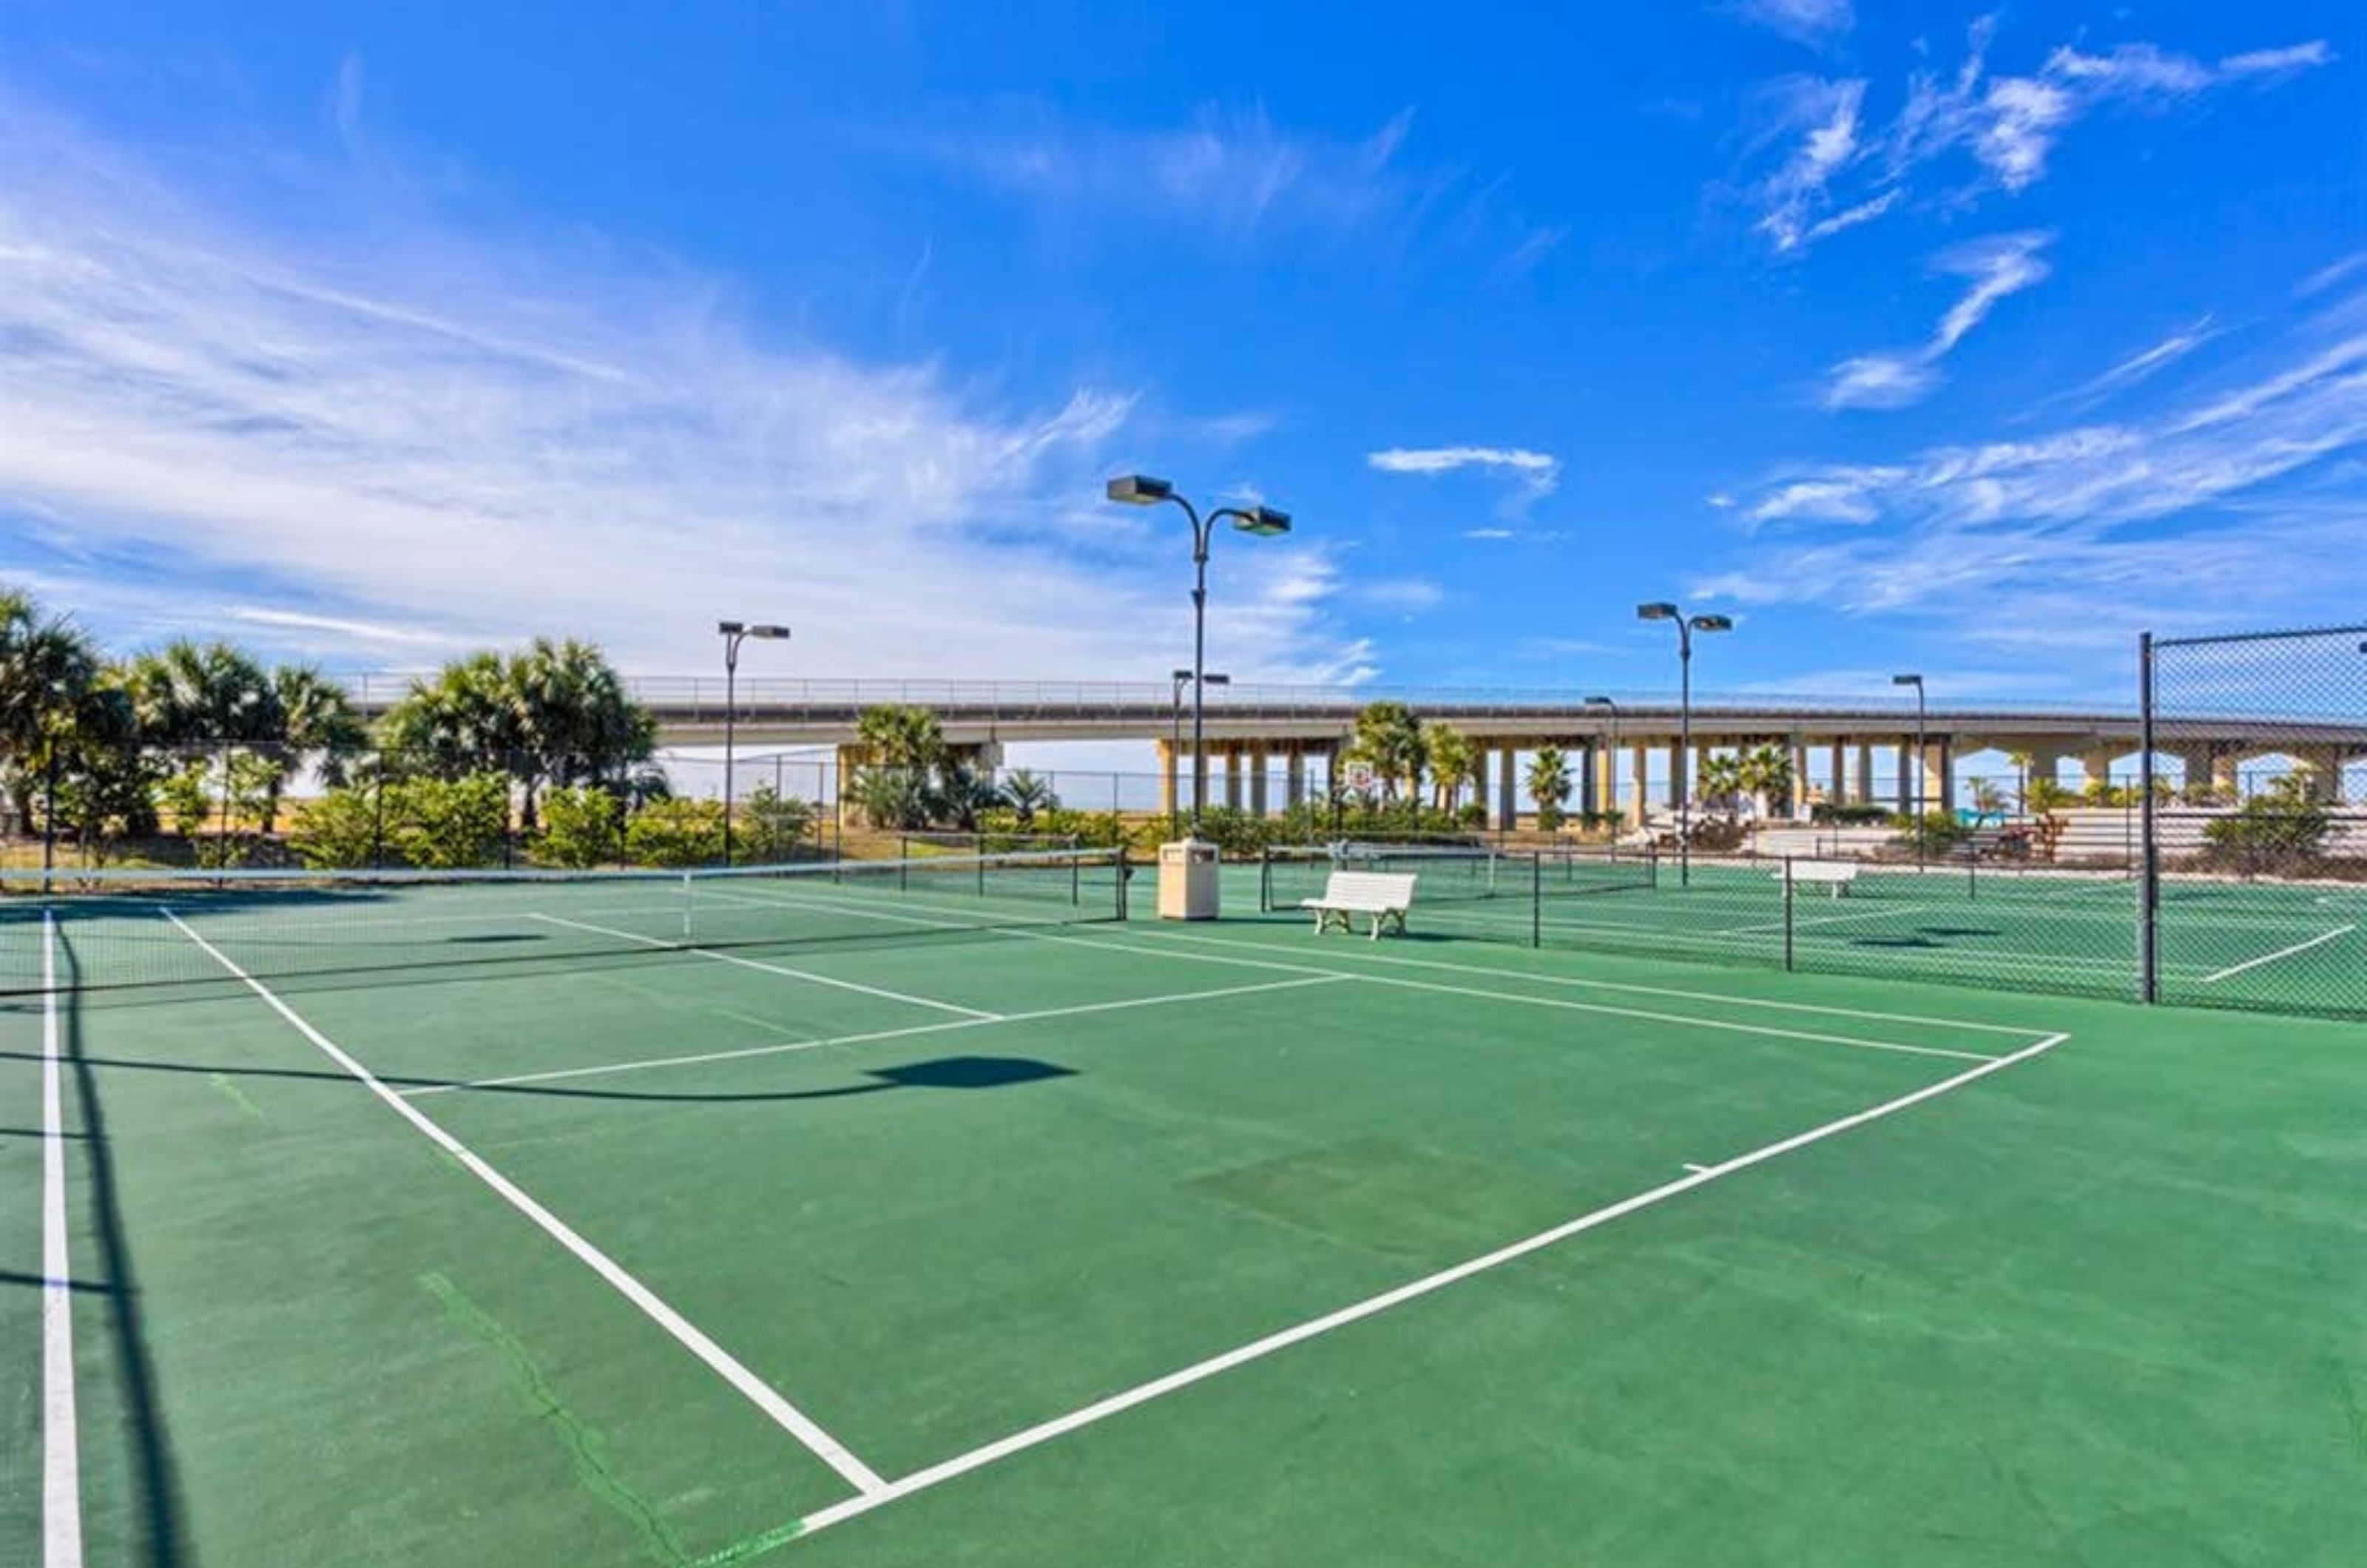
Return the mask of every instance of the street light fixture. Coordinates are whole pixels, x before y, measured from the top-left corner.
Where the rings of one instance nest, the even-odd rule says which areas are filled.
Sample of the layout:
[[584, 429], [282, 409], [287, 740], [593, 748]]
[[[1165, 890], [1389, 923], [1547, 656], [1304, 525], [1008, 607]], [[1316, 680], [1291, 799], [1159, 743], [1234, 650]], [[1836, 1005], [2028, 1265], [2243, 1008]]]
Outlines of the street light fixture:
[[1694, 633], [1722, 633], [1733, 630], [1733, 620], [1724, 615], [1705, 614], [1687, 617], [1677, 604], [1668, 602], [1652, 602], [1637, 605], [1638, 619], [1674, 622], [1678, 632], [1681, 663], [1681, 744], [1677, 766], [1671, 770], [1671, 789], [1676, 797], [1680, 817], [1680, 885], [1689, 886], [1690, 813], [1692, 761], [1690, 696], [1690, 670]]
[[1912, 791], [1918, 868], [1925, 863], [1927, 835], [1925, 788], [1927, 774], [1926, 746], [1926, 693], [1924, 678], [1920, 673], [1897, 673], [1892, 677], [1894, 686], [1912, 686], [1916, 692], [1917, 717], [1914, 778]]
[[723, 811], [723, 860], [727, 867], [733, 863], [733, 812], [736, 708], [736, 671], [741, 642], [752, 637], [763, 640], [786, 640], [791, 636], [788, 626], [774, 624], [749, 624], [735, 620], [721, 620], [716, 628], [724, 640], [727, 680], [725, 769]]
[[1197, 837], [1205, 804], [1206, 771], [1202, 764], [1205, 693], [1209, 679], [1205, 671], [1205, 634], [1207, 564], [1213, 526], [1220, 520], [1229, 521], [1237, 531], [1266, 538], [1288, 533], [1293, 524], [1289, 513], [1261, 504], [1246, 508], [1222, 507], [1205, 516], [1166, 479], [1137, 474], [1108, 479], [1104, 493], [1110, 502], [1140, 506], [1172, 503], [1182, 509], [1192, 523], [1195, 576], [1192, 594], [1195, 615], [1194, 664], [1191, 674], [1194, 689], [1192, 750], [1194, 761], [1192, 830]]

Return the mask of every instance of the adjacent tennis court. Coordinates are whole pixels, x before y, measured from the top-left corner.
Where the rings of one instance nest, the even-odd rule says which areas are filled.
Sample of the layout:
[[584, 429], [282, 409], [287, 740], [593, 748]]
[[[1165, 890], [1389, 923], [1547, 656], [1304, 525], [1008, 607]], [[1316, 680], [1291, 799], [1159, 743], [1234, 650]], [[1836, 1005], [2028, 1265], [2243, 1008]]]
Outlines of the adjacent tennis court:
[[[2361, 1299], [2367, 1046], [2357, 1027], [1689, 964], [1466, 939], [1432, 916], [1484, 909], [1482, 897], [1417, 909], [1413, 942], [1322, 941], [1233, 886], [1234, 919], [1186, 927], [1150, 922], [1114, 860], [1087, 853], [768, 874], [190, 881], [7, 900], [0, 1060], [10, 1365], [0, 1553], [40, 1560], [43, 1498], [72, 1497], [91, 1562], [1079, 1563], [1565, 1562], [2339, 1562], [2367, 1530], [2358, 1325], [2323, 1303]], [[1554, 903], [1632, 919], [1667, 899], [1649, 893]]]
[[[2124, 873], [1982, 866], [1800, 863], [1795, 886], [1784, 861], [1698, 857], [1682, 870], [1675, 858], [1616, 858], [1582, 851], [1544, 854], [1353, 848], [1351, 863], [1414, 871], [1421, 875], [1420, 929], [1494, 941], [1998, 987], [2126, 998], [2138, 995], [2137, 880]], [[2367, 962], [2367, 886], [2190, 876], [2165, 878], [2159, 920], [2161, 998], [2167, 1001], [2356, 1016]], [[1263, 867], [1259, 901], [1270, 913], [1295, 916], [1334, 863], [1328, 850], [1271, 852]], [[1846, 880], [1809, 881], [1817, 871], [1846, 874]]]

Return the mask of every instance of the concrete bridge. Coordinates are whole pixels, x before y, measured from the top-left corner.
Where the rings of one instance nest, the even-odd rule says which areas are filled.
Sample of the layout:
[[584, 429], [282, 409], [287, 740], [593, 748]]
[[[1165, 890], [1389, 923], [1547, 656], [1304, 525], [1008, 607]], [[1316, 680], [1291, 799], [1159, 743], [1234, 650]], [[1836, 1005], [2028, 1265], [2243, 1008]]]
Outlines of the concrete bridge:
[[[1256, 811], [1299, 800], [1332, 776], [1362, 706], [1380, 699], [1402, 701], [1425, 720], [1448, 722], [1483, 748], [1498, 820], [1514, 820], [1523, 783], [1518, 759], [1550, 744], [1570, 756], [1577, 807], [1639, 813], [1653, 800], [1673, 801], [1681, 728], [1679, 705], [1668, 695], [1614, 696], [1613, 705], [1588, 705], [1578, 691], [1333, 687], [1243, 684], [1208, 688], [1205, 753], [1196, 762], [1216, 798]], [[1185, 787], [1190, 709], [1170, 683], [747, 679], [736, 685], [737, 740], [749, 747], [798, 745], [836, 748], [842, 771], [861, 763], [855, 727], [864, 708], [894, 702], [932, 709], [951, 746], [988, 767], [999, 763], [1004, 742], [1149, 740], [1157, 746], [1161, 809], [1172, 809]], [[1882, 802], [1906, 810], [1915, 802], [1916, 713], [1912, 703], [1889, 698], [1705, 695], [1692, 705], [1693, 756], [1771, 744], [1790, 751], [1799, 800], [1875, 803], [1877, 778], [1890, 784]], [[2077, 762], [2082, 784], [2099, 781], [2140, 749], [2140, 722], [2134, 711], [2068, 705], [1940, 702], [1925, 713], [1920, 798], [1931, 805], [1954, 800], [1958, 760], [1979, 751], [2027, 756], [2030, 777], [2056, 779], [2065, 761]], [[2341, 793], [2344, 764], [2367, 758], [2367, 721], [2251, 716], [2165, 721], [2156, 736], [2165, 770], [2234, 795], [2242, 764], [2278, 757], [2302, 767], [2329, 798]], [[659, 677], [629, 682], [672, 746], [719, 744], [724, 734], [725, 682], [719, 677]], [[403, 694], [409, 676], [350, 677], [358, 704], [374, 715]]]

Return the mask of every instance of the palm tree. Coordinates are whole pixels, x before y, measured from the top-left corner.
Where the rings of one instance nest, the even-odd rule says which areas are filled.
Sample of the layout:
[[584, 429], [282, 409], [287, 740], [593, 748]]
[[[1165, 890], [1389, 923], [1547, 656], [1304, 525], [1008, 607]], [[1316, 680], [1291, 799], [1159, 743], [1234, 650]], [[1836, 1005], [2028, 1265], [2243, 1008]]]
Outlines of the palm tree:
[[28, 834], [34, 829], [33, 805], [56, 763], [51, 753], [62, 728], [72, 728], [72, 716], [96, 685], [102, 664], [94, 644], [66, 618], [44, 615], [28, 593], [0, 588], [0, 765], [6, 768], [6, 783], [19, 830]]
[[1703, 756], [1698, 766], [1695, 788], [1698, 804], [1706, 807], [1731, 809], [1744, 791], [1742, 761], [1738, 755], [1713, 751]]
[[1571, 785], [1565, 752], [1557, 746], [1546, 745], [1534, 752], [1526, 776], [1527, 790], [1537, 806], [1538, 827], [1551, 832], [1560, 827]]
[[1049, 783], [1026, 769], [1015, 769], [1003, 779], [1000, 791], [1002, 802], [1014, 811], [1023, 828], [1031, 828], [1038, 812], [1058, 809], [1059, 802]]
[[1473, 782], [1484, 755], [1468, 736], [1443, 723], [1425, 726], [1421, 731], [1435, 792], [1434, 804], [1451, 813], [1458, 807], [1463, 788]]
[[1766, 818], [1780, 801], [1788, 810], [1794, 782], [1792, 761], [1785, 747], [1765, 743], [1737, 757], [1734, 781], [1738, 791], [1753, 801], [1755, 818]]
[[518, 786], [523, 825], [534, 827], [540, 787], [595, 784], [621, 795], [633, 791], [635, 773], [654, 751], [657, 727], [595, 644], [538, 637], [524, 650], [506, 658], [488, 650], [447, 664], [433, 677], [420, 679], [388, 714], [381, 729], [384, 741], [404, 769], [448, 779], [487, 772], [506, 773]]
[[2016, 750], [2006, 752], [2008, 762], [2015, 768], [2017, 776], [2016, 802], [2015, 808], [2022, 812], [2028, 812], [2032, 770], [2034, 764], [2034, 754], [2027, 750]]
[[1359, 712], [1347, 756], [1369, 766], [1383, 782], [1384, 798], [1397, 800], [1402, 783], [1409, 796], [1418, 799], [1427, 759], [1426, 739], [1421, 721], [1405, 704], [1384, 701], [1368, 704]]

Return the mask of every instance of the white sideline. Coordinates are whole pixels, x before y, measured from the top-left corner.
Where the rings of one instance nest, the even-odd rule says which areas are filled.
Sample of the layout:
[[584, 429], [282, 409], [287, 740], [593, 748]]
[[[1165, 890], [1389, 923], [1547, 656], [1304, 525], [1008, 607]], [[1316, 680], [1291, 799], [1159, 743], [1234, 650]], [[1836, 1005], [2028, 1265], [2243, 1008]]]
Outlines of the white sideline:
[[530, 919], [656, 948], [686, 952], [719, 962], [881, 998], [961, 1015], [981, 1021], [996, 1020], [998, 1014], [761, 961], [711, 948], [670, 942], [633, 932], [535, 911]]
[[42, 977], [45, 998], [42, 1056], [43, 1171], [42, 1308], [43, 1330], [43, 1466], [42, 1507], [43, 1568], [80, 1568], [84, 1561], [78, 1452], [78, 1428], [72, 1325], [72, 1284], [66, 1211], [58, 989], [55, 981], [55, 915], [43, 911]]
[[[1198, 940], [1240, 950], [1248, 945], [1208, 939], [1156, 938], [1145, 944], [1022, 928], [992, 928], [997, 936], [1158, 956], [1175, 961], [1210, 963], [1306, 976], [1340, 976], [1378, 986], [1504, 1001], [1511, 1003], [1687, 1025], [1703, 1029], [1868, 1050], [1979, 1062], [1997, 1059], [1982, 1053], [1904, 1043], [1636, 1008], [1442, 984], [1317, 964], [1266, 959], [1224, 957], [1176, 950], [1169, 944], [1172, 940]], [[873, 910], [861, 910], [878, 919], [929, 927], [955, 923]], [[1533, 978], [1509, 971], [1479, 970], [1491, 976]], [[2036, 1031], [2014, 1031], [2025, 1039]], [[810, 903], [804, 907], [848, 908]]]
[[2203, 976], [2199, 983], [2206, 985], [2214, 984], [2255, 968], [2301, 953], [2355, 931], [2359, 927], [2354, 923], [2342, 926], [2282, 949], [2220, 970]]
[[1914, 1106], [2051, 1050], [2069, 1036], [2057, 1032], [2022, 1049], [1891, 1100], [1686, 1175], [1478, 1257], [1237, 1348], [900, 1478], [873, 1492], [815, 1511], [798, 1521], [799, 1534], [810, 1534], [1262, 1358], [1421, 1297], [1748, 1168]]
[[400, 1091], [406, 1098], [457, 1091], [505, 1087], [779, 1055], [1063, 1017], [1213, 999], [1354, 980], [1355, 976], [1340, 975], [1321, 977], [1311, 976], [1191, 992], [1129, 998], [917, 1025], [825, 1038], [781, 1043], [685, 1055], [648, 1058], [610, 1064], [420, 1087]]
[[863, 1495], [875, 1495], [886, 1488], [884, 1480], [831, 1435], [623, 1268], [392, 1089], [270, 990], [232, 962], [167, 908], [158, 912], [225, 970], [243, 983], [315, 1046], [418, 1131], [575, 1257]]

